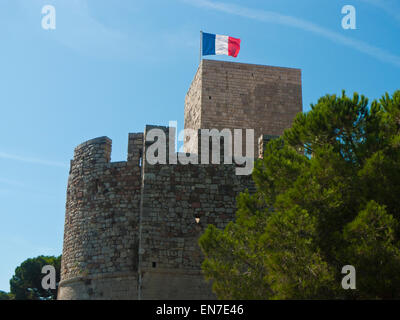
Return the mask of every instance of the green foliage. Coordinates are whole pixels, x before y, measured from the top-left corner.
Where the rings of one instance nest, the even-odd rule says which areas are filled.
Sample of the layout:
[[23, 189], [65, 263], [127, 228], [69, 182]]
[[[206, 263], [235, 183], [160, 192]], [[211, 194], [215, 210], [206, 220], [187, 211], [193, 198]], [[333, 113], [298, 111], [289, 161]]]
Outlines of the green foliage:
[[[255, 194], [242, 193], [238, 198], [236, 220], [222, 230], [209, 226], [198, 242], [205, 255], [203, 270], [207, 278], [213, 281], [213, 289], [219, 298], [228, 299], [400, 299], [400, 251], [399, 247], [400, 199], [400, 90], [392, 96], [386, 95], [369, 106], [366, 98], [355, 93], [351, 99], [343, 92], [342, 96], [330, 95], [320, 98], [317, 104], [313, 105], [310, 112], [298, 114], [291, 129], [287, 130], [281, 138], [272, 141], [267, 145], [264, 157], [256, 162], [253, 176], [257, 189]], [[356, 269], [356, 290], [345, 290], [341, 288], [342, 268], [346, 265], [353, 265]]]
[[41, 273], [43, 266], [48, 265], [54, 266], [56, 270], [56, 282], [60, 282], [61, 257], [47, 256], [38, 256], [38, 257], [25, 260], [20, 266], [16, 268], [15, 273], [11, 279], [10, 282], [11, 293], [14, 295], [16, 300], [43, 300], [56, 299], [57, 295], [57, 290], [44, 290], [41, 283], [43, 278], [46, 275]]
[[14, 298], [14, 296], [12, 294], [4, 292], [5, 291], [0, 291], [0, 301], [3, 300], [13, 300]]
[[359, 297], [365, 299], [373, 299], [377, 298], [390, 299], [399, 298], [400, 278], [399, 268], [400, 264], [400, 253], [398, 240], [399, 228], [398, 222], [393, 216], [388, 214], [384, 206], [381, 206], [372, 200], [367, 204], [366, 208], [359, 213], [357, 217], [344, 228], [343, 235], [347, 245], [342, 253], [349, 263], [357, 269], [357, 279], [358, 293], [354, 293]]
[[[265, 260], [268, 281], [271, 287], [273, 293], [269, 298], [276, 299], [294, 299], [319, 297], [320, 298], [328, 298], [332, 296], [329, 290], [333, 283], [334, 279], [330, 268], [321, 256], [320, 251], [315, 242], [316, 233], [315, 222], [315, 218], [309, 215], [307, 211], [296, 206], [282, 214], [273, 214], [270, 219], [262, 240], [265, 248]], [[277, 239], [283, 239], [286, 241], [277, 241]]]

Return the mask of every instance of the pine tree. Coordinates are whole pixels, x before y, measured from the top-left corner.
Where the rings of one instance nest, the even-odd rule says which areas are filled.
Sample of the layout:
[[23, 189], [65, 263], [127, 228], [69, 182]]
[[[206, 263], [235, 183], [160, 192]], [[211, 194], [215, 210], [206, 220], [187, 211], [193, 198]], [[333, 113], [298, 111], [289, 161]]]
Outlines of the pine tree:
[[[291, 128], [285, 131], [284, 135], [268, 144], [263, 158], [256, 162], [253, 177], [258, 190], [253, 194], [243, 193], [238, 196], [236, 219], [222, 231], [210, 225], [200, 239], [199, 244], [205, 256], [203, 270], [207, 278], [213, 281], [213, 289], [219, 298], [226, 299], [400, 299], [400, 249], [399, 245], [400, 199], [400, 91], [396, 91], [392, 96], [386, 95], [369, 106], [368, 99], [355, 93], [351, 99], [344, 92], [341, 96], [327, 95], [319, 99], [309, 112], [298, 114]], [[341, 268], [346, 265], [353, 265], [356, 270], [356, 290], [343, 290]]]

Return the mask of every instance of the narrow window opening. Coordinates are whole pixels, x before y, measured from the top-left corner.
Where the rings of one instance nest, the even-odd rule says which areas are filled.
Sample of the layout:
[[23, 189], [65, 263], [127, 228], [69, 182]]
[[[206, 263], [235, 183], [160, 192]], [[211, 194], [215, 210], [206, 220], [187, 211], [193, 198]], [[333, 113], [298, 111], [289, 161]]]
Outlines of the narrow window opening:
[[139, 167], [143, 167], [142, 166], [143, 152], [141, 148], [139, 151]]

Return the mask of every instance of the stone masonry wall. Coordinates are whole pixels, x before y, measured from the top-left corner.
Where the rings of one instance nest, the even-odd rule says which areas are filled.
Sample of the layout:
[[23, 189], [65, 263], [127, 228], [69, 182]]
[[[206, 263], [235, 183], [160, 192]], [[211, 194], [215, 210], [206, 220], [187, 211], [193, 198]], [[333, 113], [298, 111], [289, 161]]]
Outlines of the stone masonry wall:
[[[247, 188], [253, 189], [253, 184], [251, 176], [239, 176], [235, 174], [235, 165], [190, 164], [186, 165], [181, 164], [149, 165], [145, 160], [144, 165], [144, 175], [142, 195], [142, 208], [140, 220], [141, 227], [140, 244], [141, 299], [148, 299], [210, 299], [215, 298], [211, 291], [210, 285], [205, 282], [201, 270], [201, 264], [204, 258], [198, 245], [198, 239], [208, 225], [212, 224], [220, 228], [225, 228], [226, 224], [234, 219], [236, 206], [236, 196]], [[168, 127], [163, 129], [168, 133]]]
[[[195, 76], [187, 93], [185, 99], [184, 120], [184, 124], [185, 128], [189, 128], [197, 130], [201, 128], [201, 118], [202, 86], [202, 64], [200, 64], [197, 71]], [[197, 152], [197, 144], [193, 141], [186, 140], [184, 143], [184, 152]]]

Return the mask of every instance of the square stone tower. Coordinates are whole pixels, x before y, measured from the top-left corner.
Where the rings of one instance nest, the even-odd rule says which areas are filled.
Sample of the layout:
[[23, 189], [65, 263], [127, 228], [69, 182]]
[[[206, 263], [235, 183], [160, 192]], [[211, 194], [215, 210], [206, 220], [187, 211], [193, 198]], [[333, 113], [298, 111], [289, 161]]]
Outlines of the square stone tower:
[[[210, 60], [202, 60], [186, 96], [185, 101], [184, 128], [197, 129], [255, 129], [254, 144], [254, 156], [258, 154], [258, 139], [262, 134], [275, 135], [281, 135], [285, 129], [289, 128], [296, 114], [302, 111], [302, 96], [301, 73], [300, 69], [277, 67]], [[189, 140], [184, 145], [185, 151], [197, 153], [197, 144]]]

